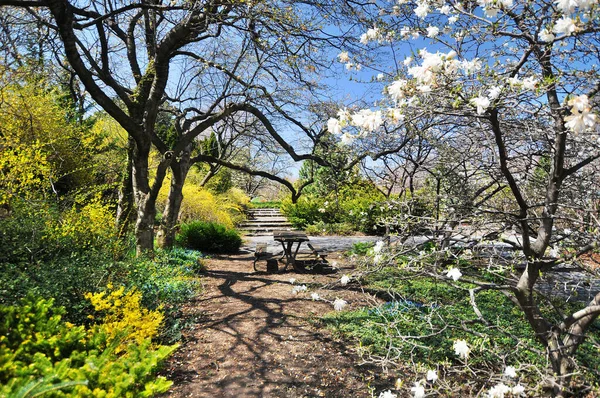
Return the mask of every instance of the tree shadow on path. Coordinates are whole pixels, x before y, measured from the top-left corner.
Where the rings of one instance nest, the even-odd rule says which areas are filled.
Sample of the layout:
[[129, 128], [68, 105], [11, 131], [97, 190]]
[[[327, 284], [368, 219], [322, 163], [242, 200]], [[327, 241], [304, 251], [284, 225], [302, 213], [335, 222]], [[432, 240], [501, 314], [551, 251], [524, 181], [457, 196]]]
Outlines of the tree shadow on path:
[[[167, 365], [166, 375], [175, 383], [168, 396], [175, 397], [371, 397], [369, 385], [373, 373], [381, 373], [376, 369], [357, 366], [358, 358], [343, 345], [328, 337], [328, 332], [309, 322], [310, 318], [332, 311], [331, 303], [311, 301], [309, 293], [294, 294], [288, 278], [293, 277], [300, 283], [330, 283], [339, 277], [330, 275], [264, 274], [252, 273], [252, 259], [245, 256], [234, 256], [210, 261], [204, 280], [206, 292], [184, 309], [185, 314], [196, 319], [195, 325], [186, 333], [181, 347]], [[334, 291], [329, 296], [343, 297], [355, 306], [364, 305], [364, 297], [356, 292]], [[320, 290], [319, 294], [326, 298], [328, 291]]]

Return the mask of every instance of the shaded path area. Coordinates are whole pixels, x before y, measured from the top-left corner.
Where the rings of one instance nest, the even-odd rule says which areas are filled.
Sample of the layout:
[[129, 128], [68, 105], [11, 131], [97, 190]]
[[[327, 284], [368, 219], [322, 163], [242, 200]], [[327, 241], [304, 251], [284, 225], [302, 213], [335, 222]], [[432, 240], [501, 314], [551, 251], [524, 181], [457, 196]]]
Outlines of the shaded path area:
[[[380, 370], [357, 366], [359, 360], [355, 354], [333, 340], [326, 330], [322, 330], [310, 319], [334, 310], [330, 303], [310, 300], [310, 294], [314, 292], [331, 301], [337, 297], [348, 300], [350, 309], [365, 305], [370, 299], [359, 293], [343, 290], [310, 287], [336, 283], [342, 274], [324, 275], [298, 274], [293, 273], [269, 274], [254, 273], [252, 269], [252, 253], [207, 261], [208, 270], [204, 278], [205, 293], [184, 308], [184, 315], [194, 320], [194, 325], [184, 336], [182, 346], [168, 362], [164, 374], [175, 382], [167, 396], [172, 397], [371, 397], [369, 386], [373, 387], [374, 375], [379, 376]], [[298, 284], [309, 285], [309, 292], [294, 294], [289, 278], [295, 278]]]

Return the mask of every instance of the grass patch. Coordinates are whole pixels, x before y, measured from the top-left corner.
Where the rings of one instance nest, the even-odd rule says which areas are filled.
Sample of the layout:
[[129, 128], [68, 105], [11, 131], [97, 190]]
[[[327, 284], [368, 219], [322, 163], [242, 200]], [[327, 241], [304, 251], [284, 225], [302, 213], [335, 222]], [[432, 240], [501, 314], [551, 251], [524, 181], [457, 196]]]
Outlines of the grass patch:
[[[501, 373], [505, 364], [519, 364], [534, 365], [530, 368], [547, 369], [545, 349], [535, 338], [520, 309], [501, 293], [496, 291], [485, 291], [477, 294], [476, 302], [488, 324], [479, 321], [469, 300], [469, 293], [437, 279], [408, 273], [398, 268], [386, 268], [379, 273], [371, 274], [365, 282], [367, 287], [393, 293], [397, 300], [375, 307], [366, 307], [350, 312], [332, 313], [322, 318], [322, 322], [340, 337], [355, 341], [364, 354], [395, 358], [398, 363], [421, 365], [434, 369], [439, 363], [461, 365], [460, 361], [454, 353], [453, 342], [458, 339], [466, 340], [472, 350], [468, 362], [471, 367]], [[576, 358], [581, 367], [575, 381], [579, 385], [599, 384], [600, 355], [598, 357], [598, 346], [593, 343], [600, 335], [596, 321], [595, 330], [590, 331], [591, 339], [584, 343], [578, 351]], [[529, 378], [536, 379], [536, 372], [524, 373]]]
[[249, 202], [247, 206], [252, 209], [273, 208], [280, 208], [281, 206], [281, 201], [276, 201], [256, 202], [251, 202], [253, 201]]

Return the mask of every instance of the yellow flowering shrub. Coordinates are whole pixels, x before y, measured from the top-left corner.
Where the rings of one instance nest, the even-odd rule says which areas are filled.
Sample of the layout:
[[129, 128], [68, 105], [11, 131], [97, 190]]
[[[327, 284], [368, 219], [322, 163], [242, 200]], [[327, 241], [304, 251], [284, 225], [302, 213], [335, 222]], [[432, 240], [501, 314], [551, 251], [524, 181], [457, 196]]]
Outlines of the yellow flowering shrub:
[[[139, 296], [134, 292], [126, 295], [121, 288], [104, 295], [92, 295], [88, 296], [107, 314], [106, 322], [88, 328], [67, 322], [62, 319], [66, 312], [64, 307], [54, 307], [53, 301], [28, 296], [14, 306], [0, 306], [0, 397], [23, 397], [28, 396], [117, 398], [122, 397], [150, 397], [167, 391], [172, 383], [164, 377], [156, 375], [158, 368], [178, 346], [153, 345], [149, 337], [141, 339], [141, 335], [151, 335], [155, 333], [155, 326], [147, 326], [156, 322], [156, 314], [139, 311]], [[148, 323], [140, 331], [139, 322], [132, 328], [124, 328], [120, 333], [117, 329], [120, 324], [114, 317], [125, 315], [130, 322], [137, 314]], [[118, 339], [111, 341], [110, 333], [121, 338], [132, 331], [139, 333], [125, 347], [124, 340]]]
[[[48, 86], [43, 82], [33, 82], [21, 84], [10, 82], [0, 87], [0, 125], [2, 131], [0, 135], [0, 184], [3, 188], [0, 192], [0, 205], [10, 205], [15, 198], [36, 199], [43, 199], [70, 191], [76, 187], [88, 186], [95, 183], [93, 170], [101, 170], [106, 175], [106, 170], [97, 168], [95, 158], [96, 153], [107, 152], [108, 147], [100, 145], [103, 138], [108, 133], [98, 128], [93, 130], [69, 121], [68, 107], [64, 105], [61, 92]], [[0, 81], [4, 78], [0, 73]]]
[[[183, 200], [180, 211], [180, 221], [185, 222], [193, 220], [199, 220], [218, 223], [224, 225], [228, 228], [233, 228], [234, 222], [226, 204], [217, 196], [213, 194], [208, 190], [197, 185], [192, 182], [185, 182], [183, 189]], [[166, 202], [168, 194], [170, 182], [170, 177], [167, 177], [159, 193], [157, 200], [157, 207], [158, 211], [162, 212]]]
[[52, 218], [45, 220], [46, 227], [44, 233], [44, 240], [47, 244], [58, 247], [69, 248], [75, 248], [87, 250], [92, 248], [115, 254], [119, 249], [119, 244], [114, 231], [114, 215], [107, 205], [102, 203], [99, 198], [92, 200], [84, 205], [74, 205], [70, 208], [60, 213], [58, 219]]
[[116, 350], [117, 353], [126, 349], [129, 343], [133, 341], [141, 345], [144, 340], [153, 338], [158, 335], [158, 330], [163, 319], [163, 315], [160, 310], [153, 311], [143, 308], [141, 304], [142, 294], [136, 289], [126, 292], [124, 286], [114, 290], [113, 285], [108, 285], [108, 292], [92, 293], [88, 293], [84, 296], [93, 304], [95, 310], [103, 314], [102, 323], [98, 325], [107, 335], [108, 343], [121, 337], [122, 341], [119, 344]]

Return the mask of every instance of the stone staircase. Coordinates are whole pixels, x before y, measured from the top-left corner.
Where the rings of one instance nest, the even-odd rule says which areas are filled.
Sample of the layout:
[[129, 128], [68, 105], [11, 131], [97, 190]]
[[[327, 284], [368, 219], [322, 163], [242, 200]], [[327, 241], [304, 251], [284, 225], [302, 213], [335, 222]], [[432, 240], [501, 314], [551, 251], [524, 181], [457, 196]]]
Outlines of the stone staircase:
[[284, 215], [276, 208], [265, 208], [261, 209], [249, 209], [247, 212], [248, 219], [237, 226], [239, 230], [245, 233], [246, 236], [251, 236], [272, 235], [272, 232], [276, 230], [286, 230], [291, 231], [293, 228]]

